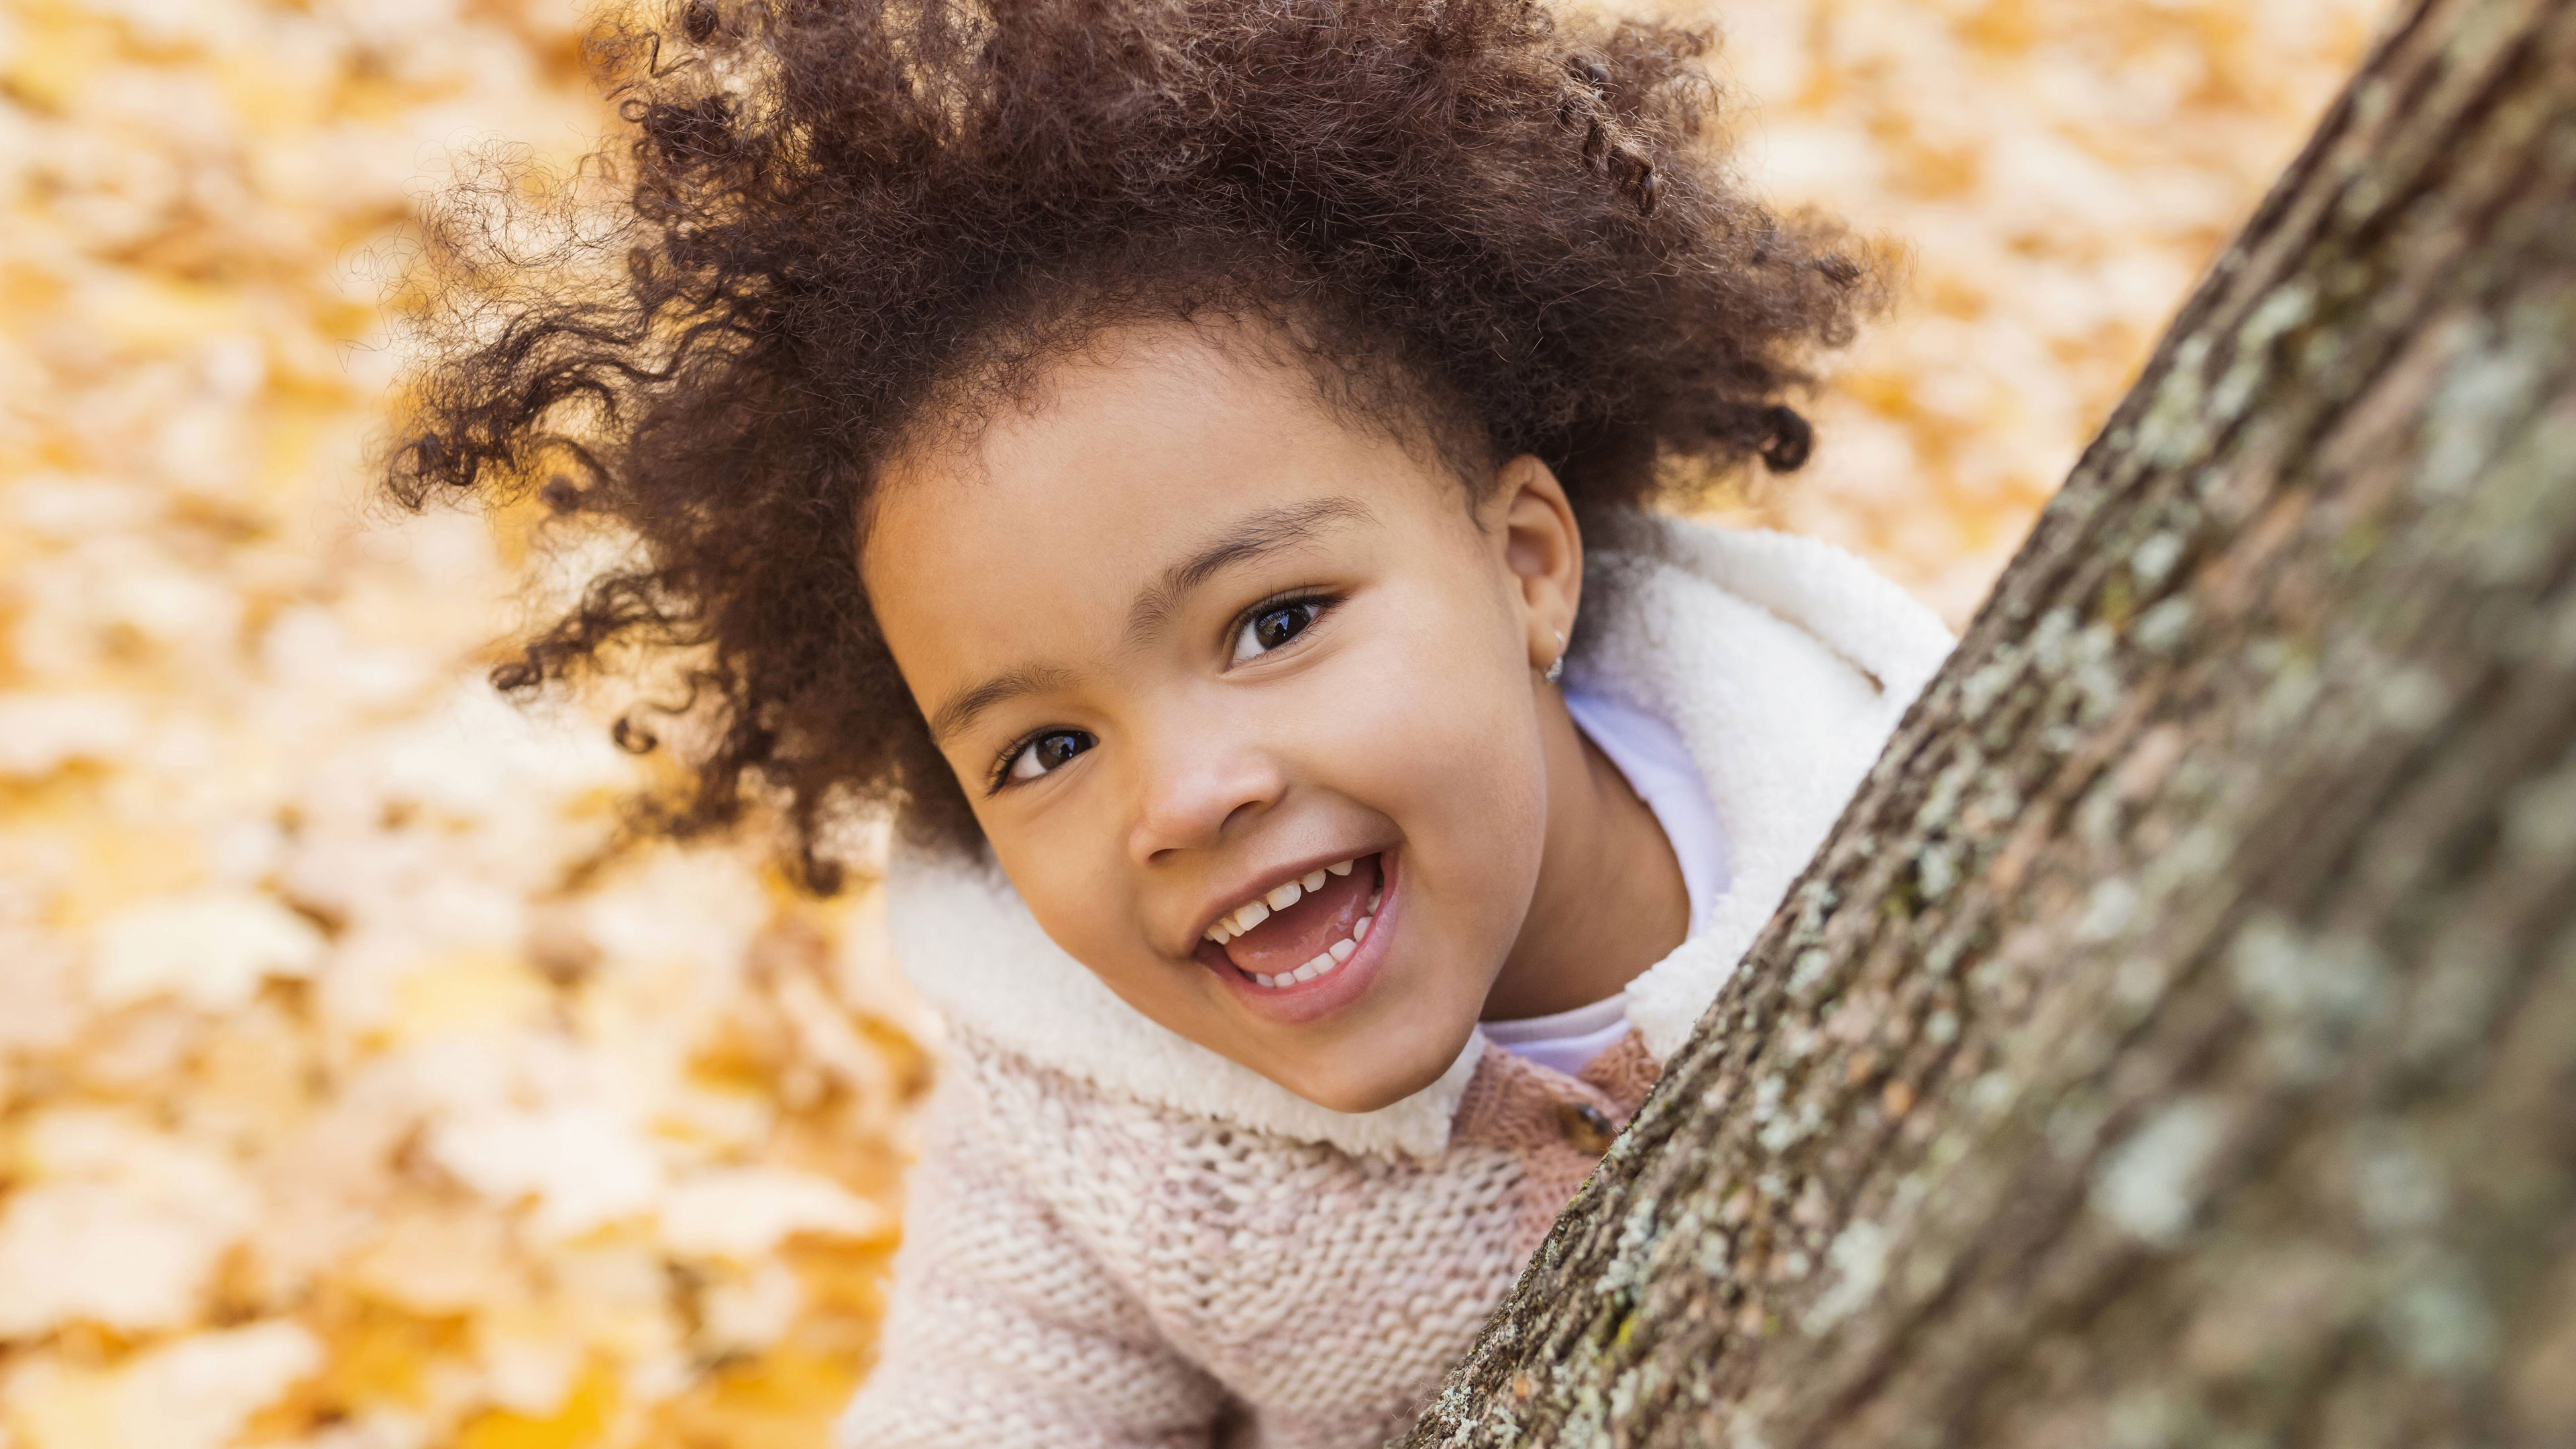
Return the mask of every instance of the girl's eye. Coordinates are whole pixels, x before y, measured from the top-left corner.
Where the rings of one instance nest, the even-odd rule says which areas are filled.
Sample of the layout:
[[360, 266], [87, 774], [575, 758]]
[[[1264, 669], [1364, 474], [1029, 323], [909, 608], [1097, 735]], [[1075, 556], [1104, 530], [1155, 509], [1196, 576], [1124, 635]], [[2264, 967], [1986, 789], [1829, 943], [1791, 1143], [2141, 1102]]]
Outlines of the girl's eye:
[[1231, 662], [1241, 663], [1284, 645], [1306, 629], [1322, 611], [1319, 601], [1304, 600], [1261, 608], [1245, 621], [1236, 639]]
[[1007, 780], [1016, 782], [1034, 779], [1059, 768], [1096, 744], [1094, 737], [1080, 731], [1055, 731], [1038, 736], [1024, 743], [1008, 762], [1005, 772]]

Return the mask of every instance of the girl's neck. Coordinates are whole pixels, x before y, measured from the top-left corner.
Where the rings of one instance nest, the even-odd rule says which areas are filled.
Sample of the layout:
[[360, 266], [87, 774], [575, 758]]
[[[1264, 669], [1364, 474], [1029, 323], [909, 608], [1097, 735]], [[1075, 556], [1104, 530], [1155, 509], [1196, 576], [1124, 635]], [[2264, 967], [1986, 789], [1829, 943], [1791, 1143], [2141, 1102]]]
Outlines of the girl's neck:
[[1691, 905], [1681, 869], [1661, 824], [1614, 764], [1579, 730], [1557, 692], [1548, 690], [1540, 701], [1543, 750], [1548, 772], [1548, 815], [1539, 880], [1524, 925], [1487, 997], [1482, 1016], [1497, 1021], [1554, 1014], [1610, 997], [1681, 944], [1687, 933]]

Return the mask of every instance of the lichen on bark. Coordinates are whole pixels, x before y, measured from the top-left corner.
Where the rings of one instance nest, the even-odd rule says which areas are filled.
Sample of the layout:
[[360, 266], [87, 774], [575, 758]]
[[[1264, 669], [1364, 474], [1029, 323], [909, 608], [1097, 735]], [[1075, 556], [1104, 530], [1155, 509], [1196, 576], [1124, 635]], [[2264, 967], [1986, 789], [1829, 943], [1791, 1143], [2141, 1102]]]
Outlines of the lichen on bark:
[[2576, 1441], [2576, 7], [2561, 0], [2424, 0], [2408, 9], [2178, 320], [1740, 971], [1413, 1434], [1414, 1445], [2538, 1443]]

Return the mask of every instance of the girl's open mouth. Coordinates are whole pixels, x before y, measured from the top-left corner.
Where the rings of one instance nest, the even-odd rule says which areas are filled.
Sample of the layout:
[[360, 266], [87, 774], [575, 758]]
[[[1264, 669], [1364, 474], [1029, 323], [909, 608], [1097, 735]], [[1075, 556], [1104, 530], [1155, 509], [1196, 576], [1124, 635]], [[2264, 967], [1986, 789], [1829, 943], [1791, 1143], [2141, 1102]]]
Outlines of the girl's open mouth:
[[1208, 938], [1239, 973], [1263, 989], [1284, 989], [1328, 975], [1351, 958], [1371, 930], [1382, 895], [1381, 856], [1371, 855], [1320, 867], [1240, 907], [1210, 928]]
[[1214, 924], [1196, 951], [1201, 960], [1255, 999], [1285, 1007], [1310, 997], [1325, 1011], [1338, 1004], [1321, 998], [1354, 995], [1364, 972], [1345, 970], [1356, 960], [1368, 965], [1380, 952], [1365, 950], [1378, 929], [1386, 898], [1387, 858], [1380, 852], [1320, 867], [1241, 906]]

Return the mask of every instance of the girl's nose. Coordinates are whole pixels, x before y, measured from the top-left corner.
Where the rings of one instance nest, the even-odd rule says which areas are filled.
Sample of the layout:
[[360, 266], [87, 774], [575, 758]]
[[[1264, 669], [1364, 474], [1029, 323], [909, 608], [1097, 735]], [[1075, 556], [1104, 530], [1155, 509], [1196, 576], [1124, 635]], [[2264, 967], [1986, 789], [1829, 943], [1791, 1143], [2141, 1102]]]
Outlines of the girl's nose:
[[1139, 864], [1153, 865], [1169, 852], [1212, 848], [1225, 839], [1230, 827], [1252, 818], [1280, 800], [1285, 790], [1284, 776], [1268, 753], [1206, 733], [1186, 733], [1158, 749], [1149, 747], [1140, 763], [1139, 798], [1131, 832], [1130, 853]]

